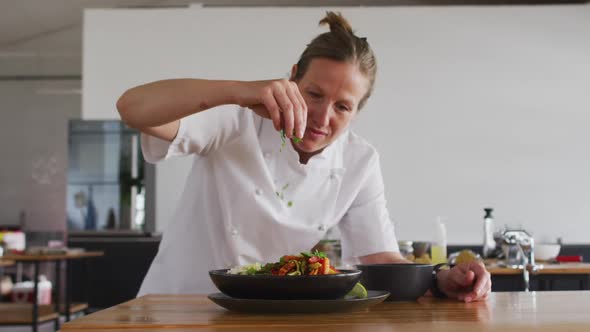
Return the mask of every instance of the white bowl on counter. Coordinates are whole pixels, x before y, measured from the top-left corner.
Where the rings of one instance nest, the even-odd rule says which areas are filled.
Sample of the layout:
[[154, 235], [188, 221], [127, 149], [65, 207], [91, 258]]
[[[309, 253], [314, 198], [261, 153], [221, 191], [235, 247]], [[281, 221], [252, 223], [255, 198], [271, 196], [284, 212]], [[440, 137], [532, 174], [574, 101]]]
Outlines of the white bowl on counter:
[[559, 254], [561, 247], [561, 245], [557, 244], [536, 244], [534, 250], [534, 255], [536, 260], [548, 261], [549, 260], [555, 259]]

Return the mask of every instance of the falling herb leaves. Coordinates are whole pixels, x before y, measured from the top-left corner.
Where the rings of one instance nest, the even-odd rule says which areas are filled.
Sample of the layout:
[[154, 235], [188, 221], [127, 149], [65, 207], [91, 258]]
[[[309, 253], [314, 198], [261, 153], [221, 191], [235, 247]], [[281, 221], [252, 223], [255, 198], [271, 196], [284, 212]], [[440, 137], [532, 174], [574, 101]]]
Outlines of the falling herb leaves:
[[[286, 135], [283, 129], [280, 131], [281, 141], [281, 146], [280, 150], [282, 153], [282, 149], [285, 147], [287, 139]], [[301, 138], [294, 136], [293, 135], [292, 140], [295, 144], [296, 142], [296, 144], [301, 142], [302, 140]]]
[[[284, 191], [289, 187], [289, 183], [286, 183], [286, 184], [282, 186], [281, 191], [275, 191], [276, 196], [281, 200], [284, 200]], [[287, 203], [288, 207], [290, 207], [294, 204], [292, 203], [294, 202], [290, 201]]]
[[[285, 147], [287, 139], [286, 135], [284, 130], [281, 130], [280, 133], [281, 141], [281, 145], [280, 152], [282, 152], [282, 149]], [[278, 191], [275, 192], [278, 198], [283, 201], [284, 199], [284, 194], [283, 192], [289, 187], [289, 183], [287, 183], [282, 187], [280, 192]], [[296, 144], [301, 142], [302, 140], [301, 138], [294, 136], [293, 135], [292, 140]], [[293, 201], [288, 201], [287, 204], [288, 208], [293, 206]]]

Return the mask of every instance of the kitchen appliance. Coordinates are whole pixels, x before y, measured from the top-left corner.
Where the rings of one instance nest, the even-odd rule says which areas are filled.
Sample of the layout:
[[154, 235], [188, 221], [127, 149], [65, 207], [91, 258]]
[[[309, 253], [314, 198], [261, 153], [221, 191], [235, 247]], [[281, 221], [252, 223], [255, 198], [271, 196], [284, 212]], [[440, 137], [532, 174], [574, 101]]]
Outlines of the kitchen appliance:
[[526, 264], [535, 265], [534, 250], [534, 239], [529, 233], [524, 230], [506, 230], [503, 234], [503, 241], [502, 248], [504, 253], [506, 266], [516, 268], [520, 268]]
[[523, 272], [524, 290], [528, 292], [530, 284], [530, 272], [536, 272], [541, 266], [535, 264], [534, 245], [534, 239], [529, 233], [524, 230], [505, 230], [502, 235], [503, 242], [502, 247], [505, 259], [502, 265], [510, 268], [521, 269]]
[[143, 230], [145, 222], [144, 213], [145, 188], [144, 183], [143, 159], [141, 155], [139, 140], [140, 132], [127, 127], [121, 121], [111, 120], [104, 121], [84, 120], [69, 120], [68, 147], [67, 200], [67, 222], [69, 232], [105, 230]]

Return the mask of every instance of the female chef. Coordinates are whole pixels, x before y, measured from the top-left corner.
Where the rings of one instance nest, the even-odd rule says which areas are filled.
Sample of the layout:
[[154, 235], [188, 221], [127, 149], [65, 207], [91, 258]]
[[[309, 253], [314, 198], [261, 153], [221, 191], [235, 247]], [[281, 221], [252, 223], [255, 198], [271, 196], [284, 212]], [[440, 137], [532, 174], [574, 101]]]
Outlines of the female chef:
[[[377, 68], [374, 54], [366, 39], [355, 35], [346, 19], [339, 14], [329, 12], [320, 22], [331, 29], [313, 39], [292, 69], [290, 79], [247, 81], [188, 79], [161, 80], [129, 89], [118, 100], [117, 107], [124, 123], [142, 132], [142, 149], [146, 160], [152, 163], [177, 156], [194, 155], [194, 163], [184, 187], [175, 217], [165, 231], [158, 253], [143, 282], [140, 293], [205, 293], [213, 290], [207, 270], [275, 260], [282, 255], [310, 250], [323, 236], [329, 228], [337, 226], [342, 236], [343, 257], [355, 257], [362, 263], [404, 263], [398, 249], [393, 226], [388, 214], [378, 153], [371, 145], [350, 130], [350, 124], [362, 109], [372, 92]], [[439, 271], [434, 283], [434, 292], [468, 302], [487, 298], [491, 288], [490, 275], [480, 263], [470, 263]], [[286, 142], [282, 138], [279, 130], [284, 130]]]

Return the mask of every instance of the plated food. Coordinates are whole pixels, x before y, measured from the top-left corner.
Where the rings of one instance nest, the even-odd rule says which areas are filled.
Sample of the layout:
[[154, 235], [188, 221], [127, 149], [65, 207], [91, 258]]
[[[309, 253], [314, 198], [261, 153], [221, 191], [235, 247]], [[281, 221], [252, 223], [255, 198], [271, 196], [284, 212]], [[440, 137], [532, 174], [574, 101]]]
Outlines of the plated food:
[[249, 265], [235, 267], [229, 270], [227, 274], [248, 275], [274, 275], [281, 276], [324, 275], [341, 273], [335, 267], [330, 264], [330, 259], [322, 252], [316, 251], [312, 253], [304, 252], [297, 255], [285, 255], [280, 258], [278, 262], [263, 264], [257, 263]]
[[360, 279], [361, 271], [357, 270], [338, 270], [330, 264], [330, 259], [324, 254], [318, 251], [311, 253], [302, 253], [295, 255], [283, 255], [277, 262], [240, 266], [229, 269], [208, 271], [211, 279], [218, 289], [223, 293], [233, 298], [264, 299], [279, 299], [283, 300], [298, 299], [334, 299], [343, 298], [353, 289]]

